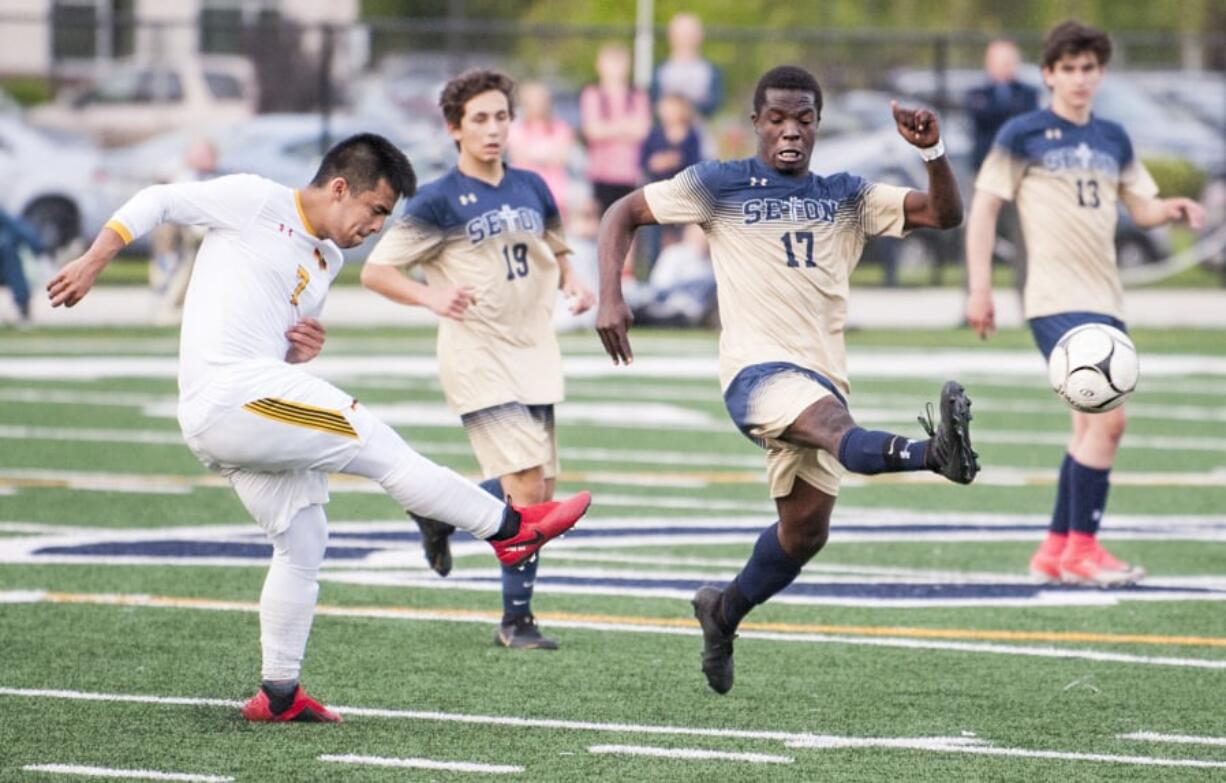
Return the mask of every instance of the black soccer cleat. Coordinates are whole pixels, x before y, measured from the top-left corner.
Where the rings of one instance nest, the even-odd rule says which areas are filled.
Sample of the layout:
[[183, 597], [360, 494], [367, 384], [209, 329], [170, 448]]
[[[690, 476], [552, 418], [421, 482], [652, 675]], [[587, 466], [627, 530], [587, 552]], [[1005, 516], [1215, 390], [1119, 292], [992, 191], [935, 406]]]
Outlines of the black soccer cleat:
[[971, 484], [979, 470], [978, 456], [972, 447], [969, 431], [969, 427], [972, 416], [970, 412], [971, 402], [960, 384], [953, 380], [945, 382], [940, 399], [940, 423], [934, 423], [933, 405], [929, 403], [926, 408], [926, 416], [918, 416], [918, 421], [930, 438], [927, 456], [927, 463], [929, 468], [956, 483]]
[[419, 528], [425, 557], [430, 568], [443, 577], [447, 576], [452, 568], [452, 557], [449, 544], [449, 538], [457, 529], [452, 525], [424, 517], [417, 516], [409, 512], [409, 516], [415, 521]]
[[733, 641], [736, 637], [736, 633], [726, 633], [717, 619], [722, 592], [714, 586], [704, 586], [699, 588], [691, 602], [694, 608], [694, 613], [703, 631], [703, 639], [702, 670], [706, 676], [709, 686], [718, 693], [725, 694], [733, 687], [734, 679]]
[[513, 649], [531, 649], [554, 650], [558, 649], [558, 644], [555, 640], [545, 636], [541, 633], [533, 615], [515, 615], [511, 620], [504, 619], [495, 635], [495, 643], [500, 646]]

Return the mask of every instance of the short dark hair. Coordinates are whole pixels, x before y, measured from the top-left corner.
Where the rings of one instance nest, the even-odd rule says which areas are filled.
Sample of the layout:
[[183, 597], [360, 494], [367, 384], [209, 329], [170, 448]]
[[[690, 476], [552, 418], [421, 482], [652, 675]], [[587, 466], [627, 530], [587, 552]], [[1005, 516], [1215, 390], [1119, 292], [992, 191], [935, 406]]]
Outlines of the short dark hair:
[[814, 76], [802, 67], [788, 65], [782, 65], [767, 71], [759, 80], [756, 87], [753, 100], [753, 109], [755, 114], [760, 112], [766, 100], [766, 90], [772, 89], [795, 90], [809, 92], [814, 95], [816, 107], [819, 115], [821, 111], [823, 103], [822, 91]]
[[362, 133], [350, 137], [338, 143], [327, 151], [310, 185], [322, 187], [336, 177], [342, 177], [347, 181], [352, 192], [360, 193], [376, 189], [380, 180], [385, 180], [398, 197], [410, 198], [415, 194], [417, 183], [415, 173], [410, 162], [404, 153], [383, 136], [371, 133]]
[[475, 69], [464, 72], [446, 83], [440, 95], [439, 104], [448, 127], [459, 127], [463, 118], [465, 106], [469, 100], [482, 93], [494, 90], [501, 92], [506, 96], [511, 117], [514, 118], [514, 99], [515, 83], [512, 78], [498, 71], [486, 69]]
[[1094, 54], [1100, 66], [1107, 66], [1112, 53], [1112, 44], [1108, 35], [1101, 30], [1083, 24], [1074, 20], [1068, 20], [1052, 28], [1046, 35], [1043, 44], [1042, 67], [1049, 70], [1062, 58], [1069, 55], [1077, 55], [1087, 52]]

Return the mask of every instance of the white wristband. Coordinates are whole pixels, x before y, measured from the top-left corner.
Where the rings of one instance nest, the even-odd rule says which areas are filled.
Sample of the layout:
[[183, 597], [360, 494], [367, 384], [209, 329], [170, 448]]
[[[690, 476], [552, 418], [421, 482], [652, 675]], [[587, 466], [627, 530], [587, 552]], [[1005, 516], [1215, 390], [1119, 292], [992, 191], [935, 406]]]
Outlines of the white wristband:
[[926, 162], [933, 162], [946, 154], [946, 150], [942, 139], [939, 137], [937, 143], [927, 148], [918, 148], [921, 158]]

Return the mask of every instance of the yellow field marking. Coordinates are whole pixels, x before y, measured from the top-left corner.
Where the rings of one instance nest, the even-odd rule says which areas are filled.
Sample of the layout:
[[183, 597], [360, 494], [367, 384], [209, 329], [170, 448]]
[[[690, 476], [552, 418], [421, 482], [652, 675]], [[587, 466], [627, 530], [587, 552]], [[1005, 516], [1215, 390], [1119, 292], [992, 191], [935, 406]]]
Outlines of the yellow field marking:
[[[746, 621], [741, 624], [740, 630], [802, 635], [808, 634], [925, 639], [951, 639], [955, 640], [1068, 643], [1096, 643], [1226, 648], [1226, 637], [1178, 636], [1065, 631], [1020, 631], [981, 629], [956, 629], [886, 626], [850, 626]], [[257, 602], [164, 596], [46, 592], [40, 599], [48, 603], [138, 606], [165, 608], [190, 608], [229, 611], [259, 611]], [[358, 607], [319, 605], [316, 614], [340, 616], [366, 615], [415, 619], [454, 619], [499, 621], [503, 615], [499, 612], [450, 608], [416, 609], [401, 607]], [[668, 628], [696, 628], [698, 623], [694, 619], [559, 612], [545, 612], [536, 615], [539, 620], [594, 625], [626, 625]]]

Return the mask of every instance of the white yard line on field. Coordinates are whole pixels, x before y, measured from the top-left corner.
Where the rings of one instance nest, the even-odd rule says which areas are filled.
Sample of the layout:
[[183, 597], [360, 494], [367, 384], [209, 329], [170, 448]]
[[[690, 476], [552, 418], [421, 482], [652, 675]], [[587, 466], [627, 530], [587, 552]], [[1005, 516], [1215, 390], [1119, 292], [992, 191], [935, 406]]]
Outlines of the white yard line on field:
[[[1217, 670], [1226, 670], [1226, 659], [1207, 659], [1176, 656], [1146, 656], [1091, 649], [940, 640], [905, 637], [899, 632], [892, 636], [861, 636], [808, 632], [751, 630], [747, 627], [739, 633], [740, 638], [799, 643], [853, 645], [963, 653], [1085, 660], [1125, 664]], [[0, 591], [0, 603], [85, 604], [164, 609], [258, 613], [258, 603], [253, 602], [122, 594], [74, 594], [45, 591]], [[553, 627], [615, 632], [687, 636], [700, 636], [701, 632], [692, 620], [676, 621], [670, 618], [585, 616], [562, 613], [542, 613], [538, 617]], [[347, 607], [319, 605], [315, 616], [380, 619], [417, 622], [491, 623], [501, 615], [484, 611], [449, 609], [418, 610], [402, 607]]]
[[[1004, 376], [1043, 377], [1043, 359], [1033, 350], [987, 350], [938, 349], [906, 351], [884, 350], [856, 350], [847, 357], [850, 378], [917, 378], [942, 379], [979, 374], [998, 378]], [[120, 377], [175, 378], [178, 373], [178, 357], [134, 357], [93, 355], [77, 357], [5, 357], [0, 377], [57, 380], [84, 380]], [[565, 356], [563, 369], [568, 378], [611, 378], [628, 383], [645, 378], [665, 378], [710, 380], [718, 376], [718, 361], [715, 356], [657, 355], [638, 357], [632, 366], [615, 367], [606, 356]], [[328, 379], [361, 376], [387, 377], [396, 376], [437, 378], [438, 365], [434, 357], [393, 355], [324, 355], [311, 363], [312, 372]], [[1226, 375], [1226, 357], [1185, 354], [1149, 354], [1142, 359], [1145, 378], [1183, 375], [1216, 376]]]
[[[561, 455], [564, 461], [691, 466], [713, 466], [755, 469], [765, 465], [765, 455], [760, 453], [724, 454], [707, 451], [686, 451], [569, 447], [562, 446]], [[78, 428], [19, 425], [0, 425], [0, 439], [105, 442], [181, 446], [184, 442], [178, 430]], [[1226, 438], [1131, 435], [1127, 435], [1127, 447], [1137, 450], [1226, 452]], [[975, 429], [974, 441], [980, 443], [1038, 446], [1067, 444], [1068, 433], [1061, 431], [1020, 431]], [[414, 440], [411, 446], [428, 455], [470, 455], [472, 447], [467, 443]], [[652, 421], [651, 426], [667, 429], [669, 424]], [[899, 414], [893, 421], [907, 419], [907, 415]]]
[[421, 758], [395, 758], [349, 754], [345, 755], [324, 754], [319, 756], [317, 760], [335, 763], [393, 768], [419, 769], [488, 774], [517, 774], [525, 771], [525, 767], [514, 765], [499, 765], [468, 762], [443, 761]]
[[68, 775], [133, 780], [186, 781], [204, 783], [232, 783], [233, 777], [203, 774], [166, 772], [138, 769], [120, 769], [61, 763], [49, 763], [47, 764], [28, 764], [22, 767], [23, 771]]
[[591, 754], [620, 755], [687, 760], [709, 760], [752, 763], [753, 764], [791, 764], [795, 761], [794, 757], [777, 755], [743, 752], [731, 752], [706, 749], [684, 748], [674, 748], [628, 745], [593, 745], [586, 748]]
[[[346, 717], [361, 717], [562, 730], [672, 736], [687, 736], [779, 742], [793, 749], [825, 750], [876, 748], [960, 754], [968, 754], [1153, 766], [1205, 768], [1226, 768], [1226, 761], [1087, 753], [995, 746], [978, 737], [853, 737], [803, 732], [696, 727], [625, 723], [608, 723], [513, 716], [499, 716], [339, 706], [333, 708]], [[231, 700], [35, 689], [0, 687], [0, 695], [21, 698], [78, 700], [100, 702], [222, 707], [237, 710], [243, 703]], [[211, 777], [207, 780], [229, 780]]]
[[1140, 731], [1131, 733], [1117, 735], [1117, 739], [1160, 743], [1201, 745], [1226, 747], [1226, 737], [1217, 737], [1171, 734], [1165, 734], [1154, 732]]
[[[856, 741], [871, 746], [894, 747], [911, 742], [939, 742], [951, 747], [963, 744], [978, 744], [983, 740], [961, 737], [937, 737], [863, 738], [792, 731], [694, 727], [670, 725], [581, 721], [560, 719], [470, 714], [381, 708], [333, 706], [344, 718], [361, 717], [527, 728], [668, 736], [695, 736], [711, 738], [787, 742]], [[59, 699], [104, 702], [240, 708], [244, 702], [218, 699], [158, 696], [139, 694], [121, 694], [59, 690], [0, 687], [0, 696], [7, 696], [40, 699]]]

